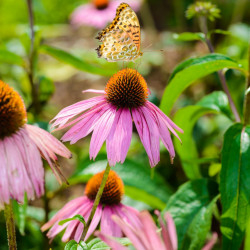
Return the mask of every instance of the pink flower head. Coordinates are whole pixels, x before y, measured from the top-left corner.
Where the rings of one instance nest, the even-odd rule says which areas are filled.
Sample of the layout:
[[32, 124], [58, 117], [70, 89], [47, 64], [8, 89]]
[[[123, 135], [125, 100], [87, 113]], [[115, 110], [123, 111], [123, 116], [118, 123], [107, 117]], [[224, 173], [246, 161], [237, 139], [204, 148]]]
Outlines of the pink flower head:
[[[94, 0], [90, 3], [79, 6], [72, 14], [71, 19], [72, 24], [77, 26], [84, 25], [91, 26], [95, 27], [99, 29], [103, 28], [108, 24], [106, 23], [111, 22], [114, 17], [115, 17], [116, 9], [123, 1], [119, 0]], [[128, 3], [134, 11], [138, 11], [139, 9], [141, 4], [141, 0], [127, 0], [126, 3]]]
[[[100, 226], [101, 232], [117, 237], [122, 237], [122, 232], [118, 225], [111, 219], [111, 215], [115, 215], [122, 220], [135, 226], [139, 226], [139, 221], [137, 217], [139, 212], [133, 208], [122, 204], [121, 201], [124, 191], [124, 187], [121, 178], [112, 170], [111, 170], [108, 177], [100, 203], [98, 206], [85, 238], [85, 242], [95, 230], [100, 222]], [[86, 221], [87, 221], [93, 206], [94, 200], [102, 180], [104, 171], [93, 176], [88, 182], [85, 191], [85, 196], [74, 199], [69, 202], [48, 222], [42, 226], [41, 230], [44, 231], [51, 227], [51, 228], [47, 234], [48, 237], [52, 239], [59, 233], [66, 228], [65, 232], [62, 238], [62, 241], [66, 241], [73, 239], [78, 242], [80, 239], [83, 232], [84, 226], [81, 222], [77, 220], [69, 221], [62, 225], [57, 224], [62, 220], [73, 217], [78, 214], [82, 215]]]
[[76, 103], [61, 110], [53, 120], [53, 127], [58, 127], [57, 130], [73, 125], [62, 137], [62, 141], [70, 141], [71, 144], [75, 143], [82, 138], [93, 132], [90, 144], [90, 158], [95, 159], [102, 145], [106, 140], [107, 155], [110, 166], [114, 166], [118, 162], [124, 163], [130, 145], [132, 134], [133, 122], [134, 122], [140, 138], [148, 155], [151, 167], [153, 167], [160, 161], [160, 138], [168, 151], [172, 162], [175, 156], [175, 153], [169, 130], [178, 138], [176, 131], [183, 132], [180, 128], [173, 123], [161, 110], [152, 103], [147, 100], [148, 90], [146, 82], [142, 76], [134, 69], [123, 69], [111, 77], [106, 87], [105, 91], [88, 90], [84, 92], [91, 92], [100, 94], [102, 95]]
[[[157, 228], [151, 216], [148, 211], [142, 211], [138, 216], [139, 221], [138, 226], [129, 225], [127, 222], [122, 220], [118, 217], [114, 215], [112, 217], [113, 219], [120, 228], [125, 235], [125, 236], [129, 238], [133, 245], [137, 250], [177, 250], [177, 237], [175, 225], [173, 220], [169, 213], [166, 213], [164, 216], [166, 222], [165, 224], [159, 214], [159, 218], [161, 227], [161, 233]], [[129, 248], [124, 247], [109, 235], [108, 235], [103, 232], [96, 232], [96, 235], [102, 240], [108, 244], [112, 249], [121, 250], [126, 250]]]
[[24, 194], [26, 191], [28, 199], [33, 199], [35, 196], [40, 197], [44, 192], [44, 170], [41, 156], [47, 161], [54, 172], [56, 174], [59, 170], [56, 162], [57, 158], [56, 154], [69, 158], [71, 154], [63, 144], [46, 131], [35, 126], [26, 124], [27, 118], [24, 104], [19, 94], [2, 81], [0, 81], [0, 208], [12, 198], [20, 202], [22, 202], [24, 198]]

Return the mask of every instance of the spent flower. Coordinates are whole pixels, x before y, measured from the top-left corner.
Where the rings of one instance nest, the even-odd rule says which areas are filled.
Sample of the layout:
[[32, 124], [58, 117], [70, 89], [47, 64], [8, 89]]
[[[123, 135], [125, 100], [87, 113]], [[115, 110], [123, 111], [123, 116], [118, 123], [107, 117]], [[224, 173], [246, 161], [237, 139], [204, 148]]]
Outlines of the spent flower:
[[42, 157], [47, 161], [54, 173], [58, 176], [60, 176], [60, 170], [57, 163], [57, 158], [56, 154], [69, 158], [71, 157], [71, 154], [67, 148], [59, 141], [46, 131], [36, 126], [26, 124], [27, 118], [25, 106], [22, 99], [17, 92], [2, 81], [0, 81], [0, 207], [3, 207], [4, 203], [8, 204], [11, 198], [19, 202], [23, 202], [25, 191], [27, 194], [27, 198], [32, 200], [35, 196], [40, 197], [44, 192], [44, 170], [42, 161]]
[[216, 18], [220, 18], [220, 9], [218, 9], [216, 5], [211, 3], [212, 2], [206, 2], [198, 1], [189, 6], [186, 12], [186, 17], [189, 19], [196, 17], [202, 16], [207, 17], [210, 21], [214, 21]]

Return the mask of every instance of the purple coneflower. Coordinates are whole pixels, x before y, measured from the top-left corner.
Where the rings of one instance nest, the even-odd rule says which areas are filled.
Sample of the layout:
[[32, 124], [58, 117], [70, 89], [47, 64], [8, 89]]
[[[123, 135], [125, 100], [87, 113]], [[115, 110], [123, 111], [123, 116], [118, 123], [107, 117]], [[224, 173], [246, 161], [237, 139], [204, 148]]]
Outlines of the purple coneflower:
[[19, 203], [23, 201], [25, 191], [27, 194], [27, 198], [32, 200], [35, 196], [40, 197], [44, 192], [44, 170], [41, 157], [43, 157], [49, 164], [54, 173], [57, 174], [59, 170], [57, 164], [57, 158], [56, 154], [69, 158], [72, 156], [68, 149], [48, 132], [35, 126], [26, 124], [27, 120], [26, 110], [22, 99], [19, 94], [6, 84], [0, 80], [0, 207], [4, 206], [4, 203], [8, 204], [10, 199], [16, 199]]
[[[124, 1], [118, 0], [92, 0], [91, 2], [80, 6], [72, 13], [71, 20], [72, 24], [77, 26], [84, 25], [91, 26], [95, 27], [99, 29], [104, 28], [107, 24], [109, 22], [114, 18], [114, 13], [116, 12], [116, 8]], [[128, 3], [134, 11], [138, 11], [140, 7], [141, 4], [141, 0], [127, 0], [126, 3]]]
[[153, 167], [160, 161], [160, 138], [164, 145], [169, 152], [171, 161], [175, 158], [175, 153], [169, 130], [178, 138], [179, 138], [174, 129], [183, 132], [180, 128], [173, 123], [161, 110], [152, 103], [147, 100], [149, 90], [148, 90], [146, 82], [142, 76], [134, 69], [123, 69], [111, 77], [106, 86], [105, 91], [90, 90], [84, 91], [102, 94], [100, 96], [94, 97], [77, 103], [67, 107], [60, 111], [53, 120], [53, 127], [58, 127], [56, 131], [74, 124], [62, 138], [63, 141], [68, 141], [72, 144], [84, 137], [93, 132], [90, 144], [90, 158], [95, 159], [102, 145], [106, 140], [107, 155], [110, 166], [114, 166], [118, 162], [124, 163], [130, 144], [132, 135], [133, 121], [135, 125], [142, 142], [148, 155], [151, 167]]
[[[112, 170], [110, 170], [108, 178], [101, 199], [84, 240], [87, 240], [91, 234], [95, 231], [100, 221], [100, 229], [103, 233], [117, 237], [122, 237], [122, 232], [118, 225], [111, 219], [111, 215], [115, 215], [122, 220], [137, 227], [139, 222], [137, 217], [139, 212], [133, 208], [122, 204], [121, 201], [124, 191], [124, 186], [120, 177]], [[62, 241], [68, 241], [69, 239], [73, 239], [78, 242], [80, 239], [83, 232], [84, 226], [79, 220], [68, 221], [62, 225], [57, 224], [62, 220], [73, 217], [78, 214], [82, 215], [86, 221], [87, 221], [93, 206], [94, 200], [100, 186], [103, 176], [104, 171], [93, 176], [87, 183], [84, 196], [74, 199], [69, 202], [48, 222], [42, 226], [41, 230], [44, 231], [51, 227], [52, 227], [47, 234], [48, 237], [52, 239], [59, 233], [66, 228], [65, 232], [62, 238]]]
[[[112, 218], [123, 232], [125, 236], [129, 238], [135, 249], [140, 250], [177, 250], [177, 237], [175, 225], [173, 220], [169, 213], [165, 214], [166, 225], [163, 221], [159, 215], [159, 218], [161, 227], [161, 231], [159, 231], [154, 222], [151, 216], [148, 211], [142, 211], [138, 216], [139, 221], [138, 226], [130, 226], [127, 222], [122, 220], [113, 214]], [[96, 236], [97, 236], [102, 240], [108, 244], [112, 249], [121, 250], [126, 250], [129, 248], [124, 247], [113, 238], [109, 235], [102, 232], [96, 232]]]

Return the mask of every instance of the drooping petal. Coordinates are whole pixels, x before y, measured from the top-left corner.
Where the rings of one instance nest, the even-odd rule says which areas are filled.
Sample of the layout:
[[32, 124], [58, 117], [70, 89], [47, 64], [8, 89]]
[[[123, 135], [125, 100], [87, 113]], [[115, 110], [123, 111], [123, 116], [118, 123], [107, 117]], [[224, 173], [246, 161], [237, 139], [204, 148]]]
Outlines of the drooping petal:
[[155, 166], [159, 161], [160, 160], [159, 145], [159, 131], [157, 126], [154, 120], [146, 108], [139, 108], [135, 109], [136, 108], [132, 109], [132, 114], [134, 121], [136, 127], [141, 140], [148, 155], [151, 167]]
[[99, 96], [78, 102], [63, 109], [51, 120], [52, 126], [53, 127], [59, 126], [60, 127], [67, 123], [67, 122], [75, 116], [100, 103], [106, 100], [104, 96]]
[[183, 133], [183, 130], [180, 128], [167, 116], [156, 106], [152, 103], [148, 101], [146, 101], [146, 105], [147, 105], [153, 109], [162, 116], [162, 118], [166, 120], [171, 127], [182, 133]]
[[132, 118], [129, 109], [125, 108], [120, 108], [116, 113], [114, 122], [109, 134], [107, 138], [106, 147], [107, 145], [107, 153], [110, 166], [113, 166], [118, 162], [124, 163], [131, 141], [132, 135]]
[[172, 245], [172, 249], [175, 250], [178, 248], [178, 244], [177, 235], [175, 224], [173, 219], [169, 213], [167, 211], [164, 216], [165, 219], [167, 224], [167, 230], [169, 234], [171, 241]]
[[127, 250], [127, 248], [123, 246], [118, 242], [114, 239], [105, 233], [101, 232], [95, 232], [95, 236], [99, 237], [102, 241], [103, 241], [109, 246], [113, 249], [118, 250]]
[[103, 114], [107, 109], [107, 104], [105, 103], [97, 105], [79, 117], [79, 122], [66, 132], [62, 138], [63, 141], [70, 141], [72, 145], [80, 139], [83, 138], [93, 131], [94, 127], [96, 126], [97, 122]]
[[215, 232], [214, 232], [211, 238], [202, 249], [203, 250], [211, 250], [215, 244], [218, 238], [218, 234]]
[[114, 208], [118, 205], [114, 205], [110, 206], [106, 205], [103, 210], [103, 212], [101, 220], [101, 231], [105, 234], [116, 237], [122, 237], [122, 233], [121, 230], [117, 224], [112, 220], [111, 216], [114, 214], [116, 214], [114, 210]]
[[139, 216], [142, 223], [143, 224], [144, 232], [148, 240], [152, 250], [162, 249], [166, 249], [164, 245], [162, 240], [157, 232], [158, 229], [157, 228], [152, 218], [148, 212], [149, 211], [142, 211]]
[[113, 219], [119, 226], [123, 232], [131, 241], [134, 246], [137, 250], [143, 250], [147, 249], [149, 250], [151, 248], [147, 248], [147, 242], [141, 240], [139, 235], [138, 231], [133, 228], [126, 222], [119, 218], [118, 216], [114, 215], [112, 217]]
[[[88, 230], [86, 235], [84, 239], [85, 242], [95, 230], [100, 221], [102, 214], [102, 204], [99, 204], [97, 208], [95, 213]], [[89, 216], [89, 214], [86, 218], [87, 221]]]
[[112, 105], [109, 105], [109, 109], [104, 113], [96, 123], [96, 125], [93, 131], [93, 132], [90, 144], [90, 150], [89, 155], [90, 153], [90, 159], [95, 159], [101, 147], [109, 134], [114, 121], [116, 110]]
[[102, 90], [88, 89], [81, 92], [84, 93], [92, 93], [101, 94], [105, 94], [105, 92], [106, 91]]

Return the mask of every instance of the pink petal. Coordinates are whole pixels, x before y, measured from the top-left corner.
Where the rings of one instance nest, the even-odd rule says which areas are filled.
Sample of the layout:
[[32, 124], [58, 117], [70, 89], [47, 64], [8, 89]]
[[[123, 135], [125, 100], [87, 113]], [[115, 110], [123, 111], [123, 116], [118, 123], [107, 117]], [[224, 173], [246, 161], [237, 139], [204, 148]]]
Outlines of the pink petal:
[[202, 249], [203, 250], [211, 250], [215, 244], [218, 238], [218, 234], [214, 232], [212, 236], [212, 237]]
[[159, 149], [159, 131], [157, 126], [155, 122], [147, 108], [141, 107], [143, 108], [132, 109], [132, 114], [138, 133], [146, 151], [148, 155], [151, 167], [155, 166], [159, 161], [160, 156]]
[[115, 214], [113, 207], [116, 207], [116, 205], [114, 205], [110, 206], [106, 205], [103, 210], [102, 218], [101, 219], [101, 231], [105, 234], [116, 237], [122, 237], [122, 233], [120, 228], [118, 226], [111, 218], [112, 215]]
[[173, 219], [169, 213], [167, 211], [164, 216], [165, 219], [167, 224], [167, 230], [170, 237], [171, 242], [172, 246], [172, 249], [175, 250], [178, 248], [178, 244], [177, 235], [175, 224]]
[[157, 233], [158, 228], [156, 226], [152, 218], [148, 212], [149, 211], [142, 211], [139, 216], [142, 223], [143, 224], [144, 232], [148, 240], [152, 250], [155, 249], [155, 250], [160, 249], [165, 249], [164, 245], [161, 238], [160, 237]]
[[131, 141], [132, 135], [132, 118], [129, 109], [125, 108], [120, 108], [116, 113], [114, 122], [109, 134], [107, 138], [106, 147], [107, 145], [107, 153], [110, 166], [113, 166], [118, 162], [124, 163]]
[[127, 248], [123, 246], [111, 237], [102, 232], [95, 232], [95, 236], [99, 237], [102, 241], [103, 241], [109, 246], [113, 249], [118, 250], [127, 250]]
[[96, 125], [93, 132], [90, 144], [90, 150], [89, 155], [90, 153], [90, 159], [95, 159], [99, 151], [107, 137], [108, 136], [114, 121], [116, 110], [112, 105], [109, 105], [109, 109], [101, 116]]
[[[97, 208], [93, 218], [90, 225], [87, 233], [84, 239], [85, 242], [95, 230], [99, 223], [102, 215], [102, 204], [99, 204]], [[87, 221], [89, 216], [89, 214], [86, 218]]]
[[107, 93], [103, 90], [98, 90], [92, 89], [88, 89], [81, 92], [84, 93], [92, 93], [103, 94]]
[[68, 122], [68, 120], [72, 119], [75, 116], [98, 104], [106, 100], [104, 96], [99, 96], [78, 102], [63, 109], [50, 121], [55, 123], [52, 124], [52, 128], [53, 127], [59, 126], [60, 127]]
[[149, 246], [146, 241], [141, 240], [140, 234], [144, 233], [141, 231], [139, 235], [138, 230], [137, 228], [136, 230], [133, 228], [127, 223], [118, 217], [119, 216], [113, 215], [112, 217], [113, 219], [119, 226], [124, 233], [131, 241], [134, 246], [137, 250], [140, 250], [151, 249], [146, 247], [147, 246]]

